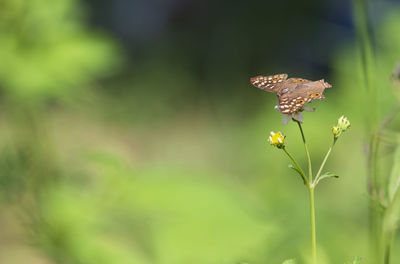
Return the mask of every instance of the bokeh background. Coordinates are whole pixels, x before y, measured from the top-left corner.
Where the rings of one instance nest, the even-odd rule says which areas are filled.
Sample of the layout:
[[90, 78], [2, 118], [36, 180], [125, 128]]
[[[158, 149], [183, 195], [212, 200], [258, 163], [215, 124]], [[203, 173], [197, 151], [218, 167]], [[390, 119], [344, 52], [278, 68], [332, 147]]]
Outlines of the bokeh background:
[[[363, 146], [366, 124], [364, 90], [351, 1], [307, 1], [116, 0], [0, 0], [0, 259], [1, 263], [164, 264], [281, 263], [286, 259], [295, 258], [301, 263], [308, 261], [310, 245], [308, 195], [299, 177], [288, 169], [289, 161], [283, 152], [266, 144], [269, 131], [281, 131], [287, 135], [287, 147], [304, 167], [306, 162], [300, 135], [294, 122], [283, 127], [280, 113], [275, 110], [276, 96], [254, 88], [249, 83], [249, 77], [287, 72], [290, 76], [316, 80], [323, 78], [334, 86], [325, 91], [326, 100], [312, 103], [318, 110], [304, 115], [304, 128], [314, 164], [319, 165], [331, 142], [331, 128], [343, 113], [351, 120], [352, 128], [341, 137], [325, 169], [338, 173], [341, 178], [322, 182], [316, 191], [318, 250], [323, 263], [343, 263], [359, 255], [368, 264], [368, 197]], [[390, 76], [400, 58], [400, 1], [375, 1], [368, 10], [377, 66], [374, 75], [379, 85], [379, 105], [383, 114], [395, 103], [398, 93], [393, 87]], [[398, 241], [393, 250], [393, 264], [400, 261], [400, 246]], [[393, 129], [400, 128], [400, 120], [394, 120]]]

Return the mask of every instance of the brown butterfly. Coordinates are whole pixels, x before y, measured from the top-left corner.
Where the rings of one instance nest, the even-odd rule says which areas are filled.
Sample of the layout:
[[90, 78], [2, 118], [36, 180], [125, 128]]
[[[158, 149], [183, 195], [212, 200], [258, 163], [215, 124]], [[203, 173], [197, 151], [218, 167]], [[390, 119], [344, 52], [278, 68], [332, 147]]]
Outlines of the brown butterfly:
[[305, 103], [308, 103], [316, 99], [320, 100], [324, 99], [323, 92], [325, 88], [329, 88], [332, 86], [322, 79], [317, 81], [312, 81], [300, 78], [291, 78], [287, 79], [288, 75], [286, 74], [276, 74], [278, 75], [264, 76], [258, 76], [250, 79], [251, 84], [260, 89], [276, 93], [278, 97], [278, 105], [277, 107], [280, 112], [284, 114], [292, 114], [301, 111]]

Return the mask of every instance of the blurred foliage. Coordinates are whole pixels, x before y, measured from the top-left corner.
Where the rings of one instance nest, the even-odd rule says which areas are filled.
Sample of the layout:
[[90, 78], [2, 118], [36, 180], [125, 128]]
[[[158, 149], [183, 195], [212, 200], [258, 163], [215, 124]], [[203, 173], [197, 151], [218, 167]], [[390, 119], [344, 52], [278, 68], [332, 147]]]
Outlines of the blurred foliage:
[[287, 260], [282, 263], [283, 264], [296, 264], [296, 261], [292, 259], [288, 260]]
[[[359, 45], [358, 49], [345, 51], [338, 57], [341, 68], [339, 72], [342, 77], [346, 74], [355, 76], [353, 85], [360, 83], [366, 86], [359, 90], [361, 100], [366, 105], [360, 105], [360, 115], [364, 117], [365, 137], [371, 137], [370, 147], [366, 147], [367, 171], [367, 185], [370, 197], [370, 231], [372, 235], [370, 239], [372, 243], [370, 257], [372, 262], [392, 263], [388, 259], [398, 259], [397, 244], [391, 245], [395, 239], [399, 220], [399, 202], [393, 198], [393, 179], [398, 180], [396, 150], [398, 143], [396, 139], [384, 135], [389, 131], [399, 131], [398, 104], [398, 88], [392, 74], [399, 59], [399, 50], [400, 38], [393, 38], [392, 34], [400, 25], [398, 15], [400, 11], [397, 7], [386, 13], [384, 18], [374, 29], [378, 41], [374, 44], [375, 49], [373, 53], [367, 45]], [[350, 82], [343, 78], [346, 83], [350, 88]], [[349, 54], [357, 54], [358, 51], [358, 58]], [[347, 60], [346, 65], [342, 62]], [[346, 69], [351, 71], [345, 73]], [[367, 27], [364, 24], [365, 32]]]
[[[52, 159], [50, 143], [46, 136], [47, 130], [42, 111], [49, 111], [45, 103], [52, 101], [63, 101], [84, 94], [81, 88], [87, 85], [96, 77], [111, 71], [118, 61], [117, 51], [108, 38], [87, 30], [83, 25], [83, 10], [77, 1], [63, 0], [59, 1], [35, 0], [31, 1], [17, 0], [2, 0], [0, 14], [0, 56], [2, 60], [0, 67], [0, 88], [2, 93], [3, 113], [8, 122], [9, 144], [3, 148], [3, 158], [0, 162], [5, 169], [1, 173], [1, 180], [9, 193], [19, 195], [15, 191], [20, 191], [45, 185], [47, 180], [61, 173], [57, 171], [57, 165]], [[14, 181], [9, 180], [14, 177]]]
[[[198, 172], [186, 171], [149, 171], [135, 172], [128, 168], [115, 157], [98, 153], [92, 157], [92, 169], [100, 172], [101, 180], [94, 185], [88, 184], [52, 189], [43, 205], [39, 241], [59, 262], [74, 263], [115, 263], [117, 259], [119, 263], [215, 263], [216, 259], [229, 263], [245, 255], [248, 249], [259, 245], [265, 236], [271, 229], [256, 216], [256, 212], [249, 202], [233, 188], [222, 187], [209, 180], [203, 180], [194, 178]], [[186, 175], [191, 175], [189, 179]]]
[[[87, 11], [80, 2], [72, 0], [1, 0], [0, 5], [0, 88], [3, 95], [0, 120], [0, 176], [2, 203], [0, 218], [0, 263], [175, 263], [280, 263], [292, 257], [306, 264], [309, 241], [307, 196], [299, 179], [287, 166], [289, 162], [281, 153], [267, 145], [267, 131], [283, 131], [287, 137], [287, 147], [298, 157], [305, 156], [296, 125], [282, 126], [280, 114], [273, 109], [276, 97], [251, 88], [247, 81], [251, 74], [265, 74], [286, 71], [291, 75], [313, 79], [324, 78], [334, 86], [326, 91], [326, 100], [313, 103], [317, 108], [316, 113], [305, 113], [304, 126], [313, 161], [319, 163], [330, 143], [332, 126], [340, 115], [346, 114], [352, 122], [352, 129], [334, 151], [326, 167], [341, 176], [337, 181], [322, 181], [317, 194], [317, 228], [320, 263], [341, 263], [359, 255], [365, 263], [375, 264], [368, 259], [368, 199], [365, 183], [365, 165], [363, 149], [365, 99], [361, 90], [362, 76], [354, 39], [344, 39], [341, 45], [332, 46], [332, 39], [339, 39], [345, 29], [325, 23], [317, 28], [323, 2], [292, 3], [296, 8], [287, 10], [288, 17], [275, 12], [264, 19], [266, 10], [285, 10], [282, 3], [259, 3], [263, 8], [236, 2], [228, 5], [212, 3], [211, 17], [202, 24], [196, 15], [176, 16], [171, 23], [176, 26], [160, 37], [149, 38], [144, 48], [132, 45], [132, 65], [117, 66], [128, 47], [117, 46], [111, 38], [86, 25]], [[400, 56], [399, 9], [392, 8], [376, 24], [378, 102], [383, 114], [397, 101], [389, 76]], [[381, 154], [381, 160], [393, 163], [392, 150]], [[398, 242], [393, 249], [393, 264], [400, 258]], [[70, 100], [75, 104], [56, 105], [47, 102]], [[207, 16], [210, 10], [204, 4], [198, 13]], [[390, 125], [397, 132], [400, 121], [397, 117]], [[306, 34], [311, 28], [326, 35]], [[329, 68], [331, 75], [321, 76]], [[321, 65], [314, 72], [311, 65]], [[282, 26], [271, 26], [271, 20]]]
[[2, 92], [9, 96], [17, 96], [23, 100], [41, 100], [55, 97], [61, 99], [69, 94], [78, 92], [79, 86], [87, 84], [96, 77], [110, 71], [117, 61], [114, 48], [107, 39], [99, 34], [87, 31], [82, 24], [83, 14], [81, 5], [77, 5], [77, 1], [65, 0], [56, 1], [44, 0], [2, 0], [0, 12], [0, 55], [2, 62], [0, 66], [0, 81]]
[[347, 264], [361, 264], [361, 262], [360, 258], [357, 257], [354, 261], [344, 263]]

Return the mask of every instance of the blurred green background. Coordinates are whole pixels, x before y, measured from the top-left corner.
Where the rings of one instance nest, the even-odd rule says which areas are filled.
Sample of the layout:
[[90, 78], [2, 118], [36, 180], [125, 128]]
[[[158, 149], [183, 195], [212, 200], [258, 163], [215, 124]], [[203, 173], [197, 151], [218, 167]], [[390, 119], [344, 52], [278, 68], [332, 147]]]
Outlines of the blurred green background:
[[[340, 179], [323, 182], [316, 191], [318, 250], [322, 263], [343, 263], [358, 256], [368, 264], [368, 199], [364, 151], [366, 102], [350, 1], [305, 1], [117, 0], [111, 1], [101, 0], [0, 0], [0, 263], [165, 264], [282, 263], [285, 259], [296, 258], [301, 264], [308, 259], [310, 245], [308, 195], [298, 176], [287, 167], [289, 163], [283, 152], [269, 146], [266, 141], [270, 130], [281, 131], [287, 135], [287, 147], [305, 168], [306, 159], [297, 126], [292, 122], [283, 127], [280, 114], [275, 110], [276, 96], [254, 88], [249, 83], [249, 77], [282, 73], [313, 80], [324, 79], [334, 86], [325, 91], [326, 100], [312, 103], [318, 109], [313, 113], [305, 113], [304, 126], [314, 164], [320, 163], [331, 142], [331, 128], [343, 113], [351, 120], [352, 128], [341, 137], [326, 168], [340, 175]], [[390, 76], [400, 58], [400, 3], [395, 1], [376, 1], [370, 9], [377, 68], [374, 74], [378, 84], [378, 102], [382, 113], [387, 112], [400, 93], [394, 90]], [[398, 241], [393, 250], [393, 263], [400, 262], [400, 245]], [[395, 119], [391, 129], [400, 129], [400, 120]], [[390, 154], [380, 157], [391, 162]]]

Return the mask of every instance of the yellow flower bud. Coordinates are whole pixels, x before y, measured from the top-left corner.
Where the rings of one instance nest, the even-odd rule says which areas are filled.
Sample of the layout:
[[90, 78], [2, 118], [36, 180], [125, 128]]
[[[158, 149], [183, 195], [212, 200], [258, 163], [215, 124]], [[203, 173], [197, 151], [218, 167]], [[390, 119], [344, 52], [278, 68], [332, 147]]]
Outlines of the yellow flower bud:
[[341, 132], [340, 128], [338, 126], [334, 126], [332, 129], [334, 136], [337, 137]]
[[283, 148], [285, 145], [285, 136], [280, 132], [275, 133], [271, 131], [270, 133], [269, 140], [268, 140], [270, 144], [279, 148]]
[[338, 119], [338, 121], [337, 125], [332, 128], [333, 133], [335, 138], [338, 138], [342, 132], [346, 131], [350, 126], [351, 125], [349, 120], [346, 117], [342, 116]]

